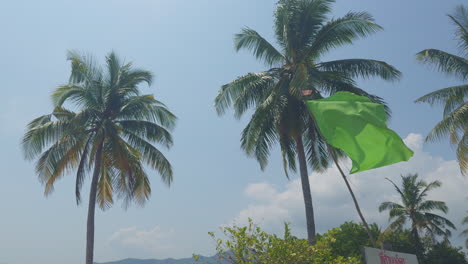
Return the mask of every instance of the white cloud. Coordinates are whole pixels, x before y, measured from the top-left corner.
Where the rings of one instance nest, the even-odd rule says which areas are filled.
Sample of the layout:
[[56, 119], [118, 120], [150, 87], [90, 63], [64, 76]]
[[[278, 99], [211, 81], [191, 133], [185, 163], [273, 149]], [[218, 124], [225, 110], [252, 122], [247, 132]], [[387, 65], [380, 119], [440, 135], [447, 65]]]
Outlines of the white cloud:
[[162, 258], [172, 256], [171, 254], [178, 248], [174, 245], [175, 237], [174, 230], [164, 230], [159, 226], [155, 226], [154, 228], [147, 230], [139, 230], [136, 226], [123, 228], [112, 234], [109, 240], [110, 245], [118, 250], [123, 249], [127, 251], [134, 252], [135, 255], [142, 255], [150, 257], [157, 257]]
[[[465, 199], [468, 195], [468, 179], [461, 176], [457, 162], [453, 160], [447, 161], [423, 151], [423, 137], [418, 134], [409, 134], [404, 141], [415, 153], [410, 161], [352, 175], [348, 178], [366, 217], [369, 222], [376, 222], [385, 229], [388, 223], [386, 214], [378, 212], [377, 208], [382, 201], [390, 200], [398, 201], [398, 197], [390, 183], [384, 179], [388, 178], [399, 184], [401, 174], [417, 173], [427, 181], [439, 180], [443, 183], [442, 187], [430, 193], [429, 198], [445, 201], [450, 209], [448, 218], [458, 226], [468, 207]], [[281, 233], [284, 221], [291, 222], [293, 230], [297, 235], [305, 236], [305, 216], [300, 179], [294, 179], [285, 186], [279, 188], [267, 182], [251, 184], [246, 187], [245, 193], [247, 197], [251, 198], [251, 202], [232, 222], [238, 224], [245, 224], [248, 217], [270, 232]], [[359, 221], [353, 203], [337, 168], [333, 166], [322, 174], [312, 173], [310, 179], [317, 228], [318, 232], [323, 232], [350, 220]], [[459, 231], [455, 231], [453, 239], [457, 245], [463, 240], [458, 237]], [[344, 170], [349, 171], [350, 165], [349, 161], [342, 164]]]
[[249, 197], [253, 198], [257, 200], [268, 200], [273, 196], [277, 195], [277, 191], [274, 186], [268, 183], [258, 183], [254, 184], [249, 184], [245, 190], [245, 194]]

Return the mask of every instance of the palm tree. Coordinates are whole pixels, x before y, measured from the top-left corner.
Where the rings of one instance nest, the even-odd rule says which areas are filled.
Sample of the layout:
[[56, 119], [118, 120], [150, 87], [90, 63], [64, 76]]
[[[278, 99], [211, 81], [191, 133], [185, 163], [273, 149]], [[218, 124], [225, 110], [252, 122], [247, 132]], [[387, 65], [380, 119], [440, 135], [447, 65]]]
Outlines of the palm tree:
[[[79, 205], [81, 200], [80, 193], [86, 175], [92, 171], [87, 224], [86, 264], [93, 264], [94, 238], [94, 219], [96, 202], [103, 211], [113, 204], [115, 198], [122, 198], [126, 207], [131, 201], [141, 205], [149, 198], [151, 191], [149, 179], [144, 164], [156, 170], [165, 184], [170, 185], [173, 179], [172, 167], [161, 151], [152, 144], [157, 143], [168, 149], [172, 144], [172, 138], [169, 130], [174, 127], [176, 118], [165, 106], [151, 95], [141, 94], [138, 86], [142, 83], [151, 84], [152, 74], [148, 71], [133, 69], [131, 63], [123, 64], [113, 52], [107, 55], [105, 67], [98, 67], [90, 57], [70, 52], [68, 58], [71, 62], [71, 75], [68, 84], [58, 87], [51, 96], [55, 108], [51, 114], [40, 116], [29, 123], [22, 142], [26, 159], [37, 159], [36, 172], [40, 181], [45, 187], [45, 195], [49, 195], [54, 190], [54, 182], [70, 172], [76, 172], [76, 200]], [[65, 104], [69, 105], [73, 110], [65, 109]]]
[[[438, 140], [448, 136], [451, 143], [457, 146], [456, 152], [462, 174], [468, 173], [468, 103], [466, 100], [468, 96], [468, 83], [441, 89], [428, 94], [416, 100], [416, 102], [426, 102], [432, 105], [436, 104], [440, 104], [444, 106], [443, 118], [432, 130], [428, 135], [426, 141], [433, 141]], [[456, 36], [458, 40], [460, 54], [459, 56], [435, 49], [427, 49], [422, 51], [417, 54], [417, 59], [425, 63], [429, 63], [435, 65], [439, 71], [457, 77], [463, 82], [468, 81], [468, 8], [461, 5], [456, 8], [453, 15], [448, 16], [457, 27]]]
[[247, 155], [255, 157], [263, 170], [267, 165], [270, 151], [276, 143], [280, 145], [285, 173], [288, 178], [288, 170], [296, 171], [296, 157], [298, 160], [305, 206], [309, 244], [315, 244], [315, 222], [308, 175], [308, 165], [314, 170], [326, 169], [331, 158], [326, 143], [304, 103], [303, 99], [316, 99], [340, 91], [347, 91], [366, 96], [379, 103], [383, 103], [381, 98], [369, 94], [356, 86], [352, 78], [377, 76], [387, 80], [395, 80], [400, 76], [400, 72], [385, 62], [365, 59], [352, 59], [328, 61], [321, 61], [322, 57], [334, 48], [347, 44], [352, 44], [354, 40], [379, 31], [381, 27], [375, 23], [371, 15], [365, 12], [349, 13], [343, 17], [335, 19], [328, 18], [333, 0], [280, 0], [277, 5], [274, 27], [277, 46], [269, 42], [253, 29], [245, 27], [240, 33], [235, 35], [235, 47], [237, 51], [244, 49], [250, 50], [256, 58], [266, 64], [267, 70], [257, 73], [248, 73], [221, 87], [215, 101], [215, 107], [219, 115], [224, 114], [228, 108], [232, 107], [237, 118], [241, 117], [250, 109], [254, 110], [250, 120], [242, 133], [241, 145]]
[[398, 187], [394, 182], [388, 179], [393, 185], [400, 196], [402, 204], [388, 201], [382, 203], [379, 207], [379, 212], [388, 210], [390, 224], [387, 230], [398, 231], [402, 231], [406, 223], [410, 221], [413, 241], [418, 249], [420, 258], [423, 252], [422, 243], [420, 237], [420, 233], [425, 232], [435, 241], [435, 236], [442, 236], [446, 240], [451, 234], [450, 228], [455, 229], [454, 224], [447, 219], [432, 212], [439, 211], [445, 214], [449, 211], [444, 201], [425, 200], [429, 191], [441, 186], [441, 182], [437, 181], [433, 181], [428, 184], [424, 181], [419, 179], [417, 174], [410, 174], [405, 176], [401, 176], [402, 180], [402, 188]]
[[[462, 222], [462, 224], [468, 224], [468, 215], [465, 217], [464, 218]], [[467, 236], [468, 234], [468, 228], [464, 230], [463, 230], [461, 234], [462, 235]], [[468, 239], [466, 239], [465, 242], [465, 246], [468, 250]]]

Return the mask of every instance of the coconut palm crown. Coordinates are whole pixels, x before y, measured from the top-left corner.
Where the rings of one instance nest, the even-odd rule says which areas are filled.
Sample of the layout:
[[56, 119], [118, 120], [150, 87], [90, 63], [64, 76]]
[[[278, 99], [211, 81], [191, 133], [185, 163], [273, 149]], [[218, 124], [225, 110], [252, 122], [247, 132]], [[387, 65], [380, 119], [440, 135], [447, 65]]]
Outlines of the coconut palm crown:
[[267, 70], [256, 73], [248, 73], [221, 87], [215, 101], [215, 107], [219, 115], [224, 114], [228, 108], [233, 108], [235, 116], [239, 118], [253, 110], [250, 120], [241, 135], [241, 145], [244, 151], [259, 162], [261, 169], [266, 167], [270, 153], [275, 144], [280, 144], [284, 168], [288, 177], [288, 170], [295, 172], [297, 168], [296, 159], [298, 159], [306, 210], [308, 237], [310, 244], [315, 243], [315, 224], [307, 170], [309, 166], [315, 170], [321, 170], [328, 166], [330, 159], [328, 148], [306, 106], [303, 99], [317, 99], [341, 91], [348, 91], [371, 98], [374, 102], [383, 103], [381, 98], [369, 94], [358, 87], [353, 79], [359, 77], [366, 78], [375, 76], [387, 80], [395, 80], [400, 76], [400, 72], [383, 61], [364, 59], [351, 59], [328, 61], [322, 61], [323, 57], [335, 48], [345, 45], [352, 44], [354, 40], [370, 35], [382, 29], [367, 12], [351, 12], [340, 18], [330, 19], [332, 0], [279, 0], [274, 17], [275, 42], [270, 42], [253, 29], [245, 28], [234, 38], [236, 51], [245, 49], [251, 51], [255, 57], [266, 65]]
[[71, 75], [68, 84], [58, 87], [52, 94], [54, 109], [52, 113], [38, 117], [28, 124], [22, 143], [26, 159], [36, 160], [36, 172], [40, 181], [45, 187], [45, 196], [53, 191], [55, 182], [65, 175], [73, 172], [76, 176], [75, 196], [78, 204], [81, 200], [81, 190], [87, 174], [92, 174], [88, 212], [86, 264], [91, 264], [93, 260], [94, 226], [94, 215], [96, 202], [102, 209], [109, 208], [117, 198], [123, 198], [125, 206], [132, 202], [143, 204], [149, 197], [151, 192], [149, 176], [144, 164], [156, 170], [165, 184], [170, 185], [174, 177], [171, 164], [154, 144], [169, 148], [173, 142], [169, 130], [174, 127], [176, 118], [165, 106], [151, 95], [140, 93], [139, 85], [143, 83], [151, 84], [152, 76], [150, 72], [133, 68], [131, 63], [122, 63], [112, 51], [106, 58], [105, 67], [98, 67], [91, 57], [70, 51], [68, 58], [71, 63]]
[[445, 214], [449, 211], [444, 201], [427, 200], [428, 193], [432, 190], [441, 186], [441, 182], [435, 181], [427, 183], [423, 180], [419, 179], [417, 174], [409, 174], [411, 175], [401, 176], [402, 181], [401, 188], [392, 181], [388, 179], [392, 184], [400, 197], [402, 203], [398, 203], [387, 201], [382, 203], [379, 207], [379, 212], [388, 211], [390, 224], [388, 230], [401, 231], [407, 223], [411, 225], [411, 231], [414, 241], [418, 247], [422, 248], [420, 238], [420, 234], [425, 233], [434, 240], [438, 236], [442, 236], [446, 241], [451, 235], [450, 229], [456, 229], [453, 223], [443, 216], [438, 215], [433, 211], [438, 211]]
[[462, 174], [466, 175], [468, 171], [468, 82], [468, 49], [468, 7], [459, 5], [456, 9], [454, 13], [448, 16], [455, 25], [457, 29], [455, 35], [458, 41], [460, 54], [456, 55], [435, 49], [427, 49], [422, 51], [417, 54], [417, 59], [425, 63], [432, 64], [440, 71], [454, 77], [458, 78], [463, 84], [441, 89], [427, 94], [416, 100], [416, 102], [425, 102], [434, 105], [442, 105], [444, 108], [442, 120], [431, 130], [426, 139], [428, 141], [434, 141], [448, 137], [452, 145], [456, 146], [456, 153]]

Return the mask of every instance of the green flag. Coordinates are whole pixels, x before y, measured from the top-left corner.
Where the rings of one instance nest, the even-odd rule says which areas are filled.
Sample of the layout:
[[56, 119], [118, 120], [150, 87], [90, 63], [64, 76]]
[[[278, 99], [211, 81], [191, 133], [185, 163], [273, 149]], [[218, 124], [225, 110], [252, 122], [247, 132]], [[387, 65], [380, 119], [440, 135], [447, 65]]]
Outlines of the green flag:
[[344, 151], [349, 156], [352, 161], [352, 168], [350, 173], [355, 173], [396, 163], [402, 161], [408, 161], [414, 153], [403, 142], [401, 138], [393, 131], [387, 128], [386, 120], [386, 116], [383, 105], [374, 103], [366, 97], [360, 96], [347, 92], [339, 92], [334, 95], [324, 99], [307, 101], [306, 103], [317, 123], [322, 134], [329, 144]]

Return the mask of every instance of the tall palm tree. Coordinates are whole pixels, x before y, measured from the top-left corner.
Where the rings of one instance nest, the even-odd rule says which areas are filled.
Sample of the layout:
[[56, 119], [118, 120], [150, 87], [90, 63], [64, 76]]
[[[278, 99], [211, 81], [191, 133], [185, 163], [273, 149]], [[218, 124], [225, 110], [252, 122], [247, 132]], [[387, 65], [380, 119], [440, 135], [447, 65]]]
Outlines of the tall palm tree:
[[[141, 94], [138, 86], [142, 83], [151, 84], [152, 74], [148, 71], [133, 69], [131, 63], [123, 64], [113, 52], [107, 55], [105, 67], [98, 67], [90, 57], [70, 52], [68, 58], [71, 62], [71, 75], [68, 84], [59, 87], [52, 93], [52, 100], [55, 108], [51, 114], [40, 116], [29, 123], [22, 144], [26, 159], [37, 159], [36, 172], [40, 181], [45, 187], [45, 196], [53, 191], [56, 180], [71, 172], [76, 172], [76, 200], [79, 205], [81, 199], [80, 194], [86, 175], [92, 173], [89, 201], [87, 225], [86, 264], [93, 264], [95, 204], [98, 204], [103, 210], [111, 206], [116, 198], [122, 198], [126, 207], [131, 201], [141, 205], [149, 198], [151, 191], [149, 179], [144, 164], [156, 170], [165, 184], [170, 185], [173, 179], [172, 167], [161, 151], [152, 144], [156, 143], [168, 149], [172, 144], [172, 138], [169, 130], [174, 127], [176, 118], [165, 106], [151, 95]], [[74, 110], [65, 109], [66, 104]]]
[[[448, 136], [451, 143], [457, 146], [456, 152], [462, 174], [468, 173], [468, 104], [467, 100], [468, 96], [468, 83], [459, 85], [445, 88], [427, 94], [415, 101], [418, 102], [425, 102], [432, 105], [436, 104], [440, 104], [444, 106], [443, 118], [432, 130], [425, 140], [432, 141], [439, 140]], [[463, 82], [468, 81], [468, 8], [460, 5], [456, 9], [453, 15], [448, 15], [457, 28], [456, 34], [459, 44], [460, 55], [459, 56], [435, 49], [427, 49], [422, 51], [417, 54], [417, 59], [423, 62], [435, 65], [439, 71], [458, 78]]]
[[401, 199], [401, 204], [388, 201], [382, 203], [379, 207], [379, 212], [388, 210], [390, 224], [388, 230], [397, 231], [401, 231], [408, 222], [411, 226], [411, 230], [413, 241], [418, 249], [420, 257], [422, 255], [423, 249], [420, 234], [425, 231], [434, 241], [436, 236], [441, 236], [446, 240], [451, 234], [450, 228], [455, 229], [454, 224], [447, 219], [434, 213], [434, 211], [439, 211], [445, 214], [449, 211], [445, 203], [441, 201], [427, 200], [428, 192], [441, 186], [441, 182], [437, 181], [433, 181], [428, 184], [424, 181], [419, 179], [417, 174], [410, 174], [405, 176], [401, 176], [402, 180], [402, 188], [398, 187], [394, 182], [388, 179], [393, 185], [395, 189], [399, 194]]
[[279, 143], [282, 153], [284, 170], [288, 178], [288, 170], [296, 171], [296, 156], [298, 160], [304, 199], [309, 243], [315, 244], [315, 222], [308, 175], [308, 165], [314, 170], [326, 169], [330, 160], [328, 147], [302, 99], [316, 99], [340, 91], [347, 91], [366, 96], [379, 103], [383, 103], [381, 98], [369, 94], [356, 86], [352, 78], [377, 76], [387, 80], [395, 80], [400, 76], [400, 72], [385, 62], [366, 59], [352, 59], [328, 61], [321, 61], [322, 57], [334, 48], [353, 43], [357, 39], [379, 31], [381, 27], [375, 23], [371, 15], [365, 12], [349, 13], [343, 17], [335, 19], [328, 19], [334, 0], [280, 0], [277, 5], [274, 25], [276, 44], [269, 42], [253, 29], [245, 27], [240, 33], [235, 35], [235, 47], [237, 51], [244, 49], [250, 50], [256, 58], [266, 64], [267, 70], [257, 73], [248, 73], [221, 87], [215, 101], [215, 107], [219, 115], [224, 114], [228, 108], [232, 107], [237, 118], [241, 117], [250, 109], [254, 110], [250, 120], [242, 133], [241, 146], [248, 155], [256, 158], [262, 170], [266, 167], [270, 151], [275, 144]]

